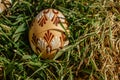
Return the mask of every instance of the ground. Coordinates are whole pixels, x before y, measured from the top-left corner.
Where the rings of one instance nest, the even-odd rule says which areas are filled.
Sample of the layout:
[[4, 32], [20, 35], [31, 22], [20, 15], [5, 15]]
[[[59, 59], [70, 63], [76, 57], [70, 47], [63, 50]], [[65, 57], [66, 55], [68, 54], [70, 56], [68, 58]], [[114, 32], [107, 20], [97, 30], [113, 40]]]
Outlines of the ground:
[[[6, 80], [119, 80], [120, 78], [120, 1], [118, 0], [12, 0], [12, 4], [10, 8], [7, 9], [7, 10], [0, 14], [0, 78]], [[45, 9], [48, 8], [53, 8], [58, 10], [62, 12], [65, 16], [69, 24], [70, 36], [68, 37], [70, 42], [69, 45], [57, 52], [55, 58], [50, 60], [45, 59], [41, 59], [41, 57], [35, 54], [32, 50], [30, 46], [28, 38], [28, 34], [29, 28], [34, 18], [41, 10]]]

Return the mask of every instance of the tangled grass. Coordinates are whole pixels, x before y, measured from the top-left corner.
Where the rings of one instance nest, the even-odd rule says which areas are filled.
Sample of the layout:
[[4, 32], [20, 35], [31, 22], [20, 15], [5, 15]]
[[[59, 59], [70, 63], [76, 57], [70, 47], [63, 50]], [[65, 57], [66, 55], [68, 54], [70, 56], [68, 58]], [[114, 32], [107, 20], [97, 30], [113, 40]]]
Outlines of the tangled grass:
[[[120, 78], [120, 4], [119, 0], [13, 0], [13, 3], [11, 7], [1, 14], [0, 15], [0, 78], [6, 80], [119, 80]], [[33, 52], [30, 47], [28, 39], [28, 33], [30, 24], [35, 16], [42, 10], [46, 8], [54, 8], [60, 10], [65, 16], [69, 23], [70, 34], [69, 38], [70, 44], [64, 48], [59, 51], [56, 55], [54, 59], [50, 60], [44, 60], [42, 59]]]

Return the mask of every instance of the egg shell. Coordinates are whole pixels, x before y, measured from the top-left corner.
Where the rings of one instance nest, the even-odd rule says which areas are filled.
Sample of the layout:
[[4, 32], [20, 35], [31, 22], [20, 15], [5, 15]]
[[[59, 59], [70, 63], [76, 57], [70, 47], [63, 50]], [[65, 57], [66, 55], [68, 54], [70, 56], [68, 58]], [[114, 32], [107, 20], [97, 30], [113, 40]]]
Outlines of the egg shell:
[[12, 2], [11, 0], [0, 0], [0, 13], [1, 13], [5, 10], [11, 6]]
[[39, 55], [41, 55], [42, 58], [47, 59], [45, 58], [51, 59], [55, 56], [56, 52], [60, 50], [59, 49], [63, 48], [64, 46], [68, 45], [69, 42], [66, 36], [65, 32], [69, 32], [68, 28], [68, 24], [63, 14], [59, 11], [55, 9], [46, 9], [44, 10], [43, 10], [37, 15], [33, 21], [29, 31], [29, 41], [33, 51]]

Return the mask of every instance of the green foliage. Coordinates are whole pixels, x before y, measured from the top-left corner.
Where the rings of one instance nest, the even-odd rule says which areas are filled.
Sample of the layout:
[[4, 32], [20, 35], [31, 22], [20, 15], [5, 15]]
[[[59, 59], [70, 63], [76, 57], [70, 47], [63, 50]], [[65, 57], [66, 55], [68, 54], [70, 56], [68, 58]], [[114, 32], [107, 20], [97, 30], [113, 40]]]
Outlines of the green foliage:
[[[98, 36], [99, 28], [101, 29], [107, 23], [106, 18], [108, 12], [117, 9], [113, 7], [109, 9], [102, 1], [98, 0], [13, 0], [13, 2], [11, 8], [7, 9], [7, 11], [0, 14], [0, 65], [3, 69], [3, 75], [4, 80], [57, 80], [76, 80], [80, 79], [99, 80], [105, 80], [105, 78], [110, 76], [108, 75], [102, 71], [101, 67], [102, 67], [104, 63], [103, 64], [102, 60], [104, 56], [99, 52], [101, 51], [99, 46], [100, 46], [104, 38], [104, 33], [103, 36]], [[54, 8], [61, 11], [65, 16], [67, 20], [69, 23], [70, 34], [69, 38], [70, 44], [64, 48], [59, 51], [56, 55], [54, 59], [50, 60], [44, 60], [42, 59], [33, 52], [30, 46], [28, 39], [28, 34], [29, 28], [34, 18], [41, 10], [45, 9], [47, 8]], [[120, 16], [118, 12], [117, 11], [113, 13], [117, 16]], [[120, 20], [119, 17], [117, 17], [118, 19], [116, 20]]]

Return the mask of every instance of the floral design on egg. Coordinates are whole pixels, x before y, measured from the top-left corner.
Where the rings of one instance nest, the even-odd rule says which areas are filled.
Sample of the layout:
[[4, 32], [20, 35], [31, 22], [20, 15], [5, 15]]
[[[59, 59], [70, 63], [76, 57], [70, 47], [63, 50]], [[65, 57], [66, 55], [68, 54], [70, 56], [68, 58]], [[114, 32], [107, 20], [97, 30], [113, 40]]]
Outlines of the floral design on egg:
[[38, 48], [40, 48], [40, 52], [43, 51], [47, 50], [46, 49], [47, 43], [41, 38], [39, 38], [38, 42], [37, 46], [38, 44]]
[[59, 37], [55, 36], [52, 40], [50, 44], [52, 47], [52, 49], [57, 49], [55, 48], [59, 49], [61, 44], [60, 39]]
[[[42, 10], [35, 18], [30, 28], [29, 33], [29, 38], [30, 44], [34, 52], [38, 54], [41, 54], [41, 57], [44, 58], [48, 58], [50, 59], [54, 57], [53, 55], [55, 55], [55, 53], [65, 46], [68, 45], [69, 42], [67, 38], [66, 37], [65, 31], [69, 31], [68, 29], [68, 25], [66, 20], [63, 14], [59, 11], [55, 9], [44, 9], [46, 10]], [[64, 25], [64, 29], [63, 27]]]

